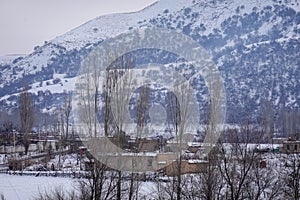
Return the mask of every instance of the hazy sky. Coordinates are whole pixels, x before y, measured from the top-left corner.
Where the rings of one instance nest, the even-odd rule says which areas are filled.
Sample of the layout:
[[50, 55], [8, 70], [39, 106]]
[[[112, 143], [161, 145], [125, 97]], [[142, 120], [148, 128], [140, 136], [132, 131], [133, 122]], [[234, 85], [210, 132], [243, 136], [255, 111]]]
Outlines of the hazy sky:
[[31, 53], [35, 45], [42, 45], [44, 41], [48, 41], [59, 35], [60, 35], [98, 16], [111, 13], [137, 11], [156, 1], [157, 0], [0, 0], [0, 55], [13, 54], [26, 54]]

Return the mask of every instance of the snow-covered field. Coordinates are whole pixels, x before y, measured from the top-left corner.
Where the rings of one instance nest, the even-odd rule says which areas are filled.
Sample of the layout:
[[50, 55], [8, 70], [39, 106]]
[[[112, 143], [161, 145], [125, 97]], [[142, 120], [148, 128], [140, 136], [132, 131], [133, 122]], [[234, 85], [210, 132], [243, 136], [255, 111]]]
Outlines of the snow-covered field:
[[35, 198], [39, 192], [49, 191], [53, 190], [58, 187], [61, 187], [65, 191], [69, 191], [73, 189], [76, 184], [76, 179], [67, 178], [51, 177], [44, 177], [24, 176], [10, 175], [4, 174], [0, 174], [0, 196], [2, 193], [7, 200], [30, 200]]
[[[2, 193], [7, 200], [33, 200], [40, 192], [42, 193], [46, 191], [51, 193], [51, 192], [58, 188], [65, 192], [69, 192], [75, 189], [76, 191], [77, 179], [54, 177], [46, 177], [22, 176], [14, 175], [0, 174], [0, 196]], [[139, 182], [139, 197], [145, 199], [150, 198], [155, 190], [155, 183], [151, 182]]]

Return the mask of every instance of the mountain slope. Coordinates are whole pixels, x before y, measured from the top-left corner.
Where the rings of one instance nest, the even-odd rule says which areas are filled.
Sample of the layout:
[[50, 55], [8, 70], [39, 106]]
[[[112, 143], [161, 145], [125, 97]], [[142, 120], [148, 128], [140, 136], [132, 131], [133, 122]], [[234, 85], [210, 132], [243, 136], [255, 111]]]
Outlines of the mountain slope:
[[162, 27], [176, 30], [190, 36], [209, 52], [221, 72], [225, 82], [227, 96], [228, 122], [233, 122], [247, 116], [254, 118], [261, 116], [262, 105], [265, 100], [271, 101], [277, 111], [282, 107], [289, 109], [299, 108], [300, 102], [300, 69], [300, 43], [299, 39], [300, 33], [300, 8], [298, 0], [288, 0], [284, 1], [270, 0], [262, 1], [256, 0], [250, 1], [244, 0], [240, 1], [234, 0], [214, 0], [210, 1], [200, 0], [162, 0], [136, 13], [118, 14], [98, 17], [63, 35], [59, 36], [40, 47], [36, 47], [32, 54], [16, 59], [10, 63], [1, 64], [0, 85], [1, 92], [0, 99], [2, 109], [13, 109], [17, 108], [18, 95], [25, 80], [30, 85], [38, 110], [49, 110], [62, 102], [61, 94], [72, 89], [76, 74], [84, 57], [97, 45], [106, 39], [136, 28], [148, 26]]

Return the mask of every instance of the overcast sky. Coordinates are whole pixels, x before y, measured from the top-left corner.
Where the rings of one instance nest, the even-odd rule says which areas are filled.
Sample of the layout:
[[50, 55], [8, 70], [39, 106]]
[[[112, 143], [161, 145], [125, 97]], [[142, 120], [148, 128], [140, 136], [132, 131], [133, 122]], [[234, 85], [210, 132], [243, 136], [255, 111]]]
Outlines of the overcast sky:
[[26, 54], [31, 53], [35, 45], [42, 45], [44, 41], [48, 41], [59, 35], [60, 35], [98, 16], [112, 13], [137, 11], [156, 1], [157, 0], [0, 0], [0, 55], [15, 54]]

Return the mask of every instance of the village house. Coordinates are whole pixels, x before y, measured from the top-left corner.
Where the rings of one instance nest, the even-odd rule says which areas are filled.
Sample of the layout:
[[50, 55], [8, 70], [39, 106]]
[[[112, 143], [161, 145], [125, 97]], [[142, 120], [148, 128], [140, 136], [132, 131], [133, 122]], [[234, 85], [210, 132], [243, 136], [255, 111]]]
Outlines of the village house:
[[181, 164], [177, 161], [173, 161], [172, 163], [168, 165], [164, 168], [164, 172], [165, 172], [167, 176], [177, 176], [178, 174], [180, 164], [181, 166], [181, 172], [182, 176], [184, 174], [201, 173], [205, 173], [207, 170], [208, 165], [208, 161], [197, 159], [193, 159], [195, 160], [189, 159], [191, 160], [183, 160], [182, 159]]
[[286, 140], [288, 141], [283, 141], [283, 145], [280, 149], [280, 152], [283, 153], [288, 153], [286, 154], [293, 153], [300, 153], [300, 141], [296, 140]]

